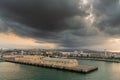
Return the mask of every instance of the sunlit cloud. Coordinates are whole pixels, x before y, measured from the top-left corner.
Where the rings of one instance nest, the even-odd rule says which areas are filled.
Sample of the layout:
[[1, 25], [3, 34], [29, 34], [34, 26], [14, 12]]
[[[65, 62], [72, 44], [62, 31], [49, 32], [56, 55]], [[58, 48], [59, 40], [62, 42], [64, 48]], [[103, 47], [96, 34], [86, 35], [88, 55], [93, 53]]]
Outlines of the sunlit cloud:
[[57, 45], [53, 43], [36, 43], [36, 40], [31, 38], [26, 38], [20, 37], [12, 33], [6, 33], [8, 34], [0, 33], [0, 47], [3, 48], [55, 48]]
[[90, 2], [87, 0], [81, 0], [83, 1], [83, 5], [86, 5]]

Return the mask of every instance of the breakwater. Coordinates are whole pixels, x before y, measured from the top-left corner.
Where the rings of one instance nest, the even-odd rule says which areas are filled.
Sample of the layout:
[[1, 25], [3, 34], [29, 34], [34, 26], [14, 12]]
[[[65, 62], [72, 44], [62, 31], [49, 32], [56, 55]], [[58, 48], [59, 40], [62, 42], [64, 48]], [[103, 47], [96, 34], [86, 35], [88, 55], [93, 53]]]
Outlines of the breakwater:
[[[106, 59], [94, 58], [75, 58], [79, 60], [79, 59], [82, 60], [91, 60], [100, 61], [111, 62], [120, 63], [120, 60], [116, 59]], [[71, 57], [71, 59], [72, 59], [72, 58]]]
[[98, 69], [98, 67], [94, 66], [84, 65], [78, 64], [77, 60], [75, 59], [65, 59], [55, 58], [51, 58], [40, 56], [29, 56], [31, 55], [27, 56], [29, 55], [25, 56], [26, 55], [22, 56], [10, 56], [6, 55], [8, 56], [3, 56], [3, 59], [6, 61], [16, 63], [30, 65], [36, 66], [49, 68], [62, 70], [75, 72], [84, 73], [88, 73], [94, 71]]

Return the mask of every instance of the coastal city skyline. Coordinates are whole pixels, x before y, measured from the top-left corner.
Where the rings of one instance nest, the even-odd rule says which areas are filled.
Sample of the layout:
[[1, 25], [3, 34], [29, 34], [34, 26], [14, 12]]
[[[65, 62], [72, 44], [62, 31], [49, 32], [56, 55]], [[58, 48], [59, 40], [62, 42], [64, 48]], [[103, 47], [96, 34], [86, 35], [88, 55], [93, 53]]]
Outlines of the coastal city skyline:
[[[118, 0], [65, 0], [53, 0], [49, 1], [39, 0], [33, 1], [35, 0], [29, 0], [24, 1], [24, 0], [19, 1], [11, 0], [1, 0], [0, 3], [0, 48], [11, 49], [15, 48], [19, 49], [24, 48], [63, 48], [61, 49], [68, 48], [74, 48], [87, 49], [98, 50], [102, 50], [106, 49], [110, 51], [120, 52], [120, 46], [119, 48], [120, 42], [120, 26], [119, 19], [120, 19], [119, 15], [120, 11], [119, 9], [120, 5], [120, 1]], [[109, 5], [104, 5], [107, 3]]]

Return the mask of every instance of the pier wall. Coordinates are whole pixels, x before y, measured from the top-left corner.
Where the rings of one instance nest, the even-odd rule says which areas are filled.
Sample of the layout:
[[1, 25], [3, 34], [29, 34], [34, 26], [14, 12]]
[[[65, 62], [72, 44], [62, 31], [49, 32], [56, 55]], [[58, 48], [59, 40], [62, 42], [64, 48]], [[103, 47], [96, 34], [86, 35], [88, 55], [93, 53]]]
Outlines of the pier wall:
[[64, 66], [69, 67], [77, 66], [78, 65], [78, 61], [75, 59], [67, 59], [55, 58], [51, 58], [42, 56], [34, 55], [18, 55], [14, 56], [10, 55], [4, 55], [3, 58], [9, 60], [13, 60], [19, 62], [33, 63], [42, 64], [48, 65], [59, 66], [66, 67]]
[[80, 65], [79, 65], [77, 60], [75, 59], [67, 59], [55, 58], [51, 58], [42, 56], [34, 55], [15, 55], [17, 56], [4, 55], [3, 58], [3, 60], [10, 62], [24, 64], [38, 66], [44, 67], [57, 69], [70, 71], [74, 72], [87, 73], [94, 71], [98, 69], [98, 67], [94, 66]]
[[54, 58], [50, 58], [46, 57], [48, 58], [43, 58], [43, 63], [46, 64], [57, 66], [61, 66], [66, 67], [64, 66], [69, 67], [73, 67], [78, 65], [78, 64], [77, 60], [73, 59], [64, 59]]

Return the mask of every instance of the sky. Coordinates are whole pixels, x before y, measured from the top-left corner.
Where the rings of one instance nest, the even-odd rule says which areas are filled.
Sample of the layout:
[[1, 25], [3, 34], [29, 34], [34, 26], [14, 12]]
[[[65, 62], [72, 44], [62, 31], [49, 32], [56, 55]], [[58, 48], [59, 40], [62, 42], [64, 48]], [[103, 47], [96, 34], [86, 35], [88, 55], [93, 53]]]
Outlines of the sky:
[[87, 49], [102, 50], [106, 49], [110, 51], [120, 51], [120, 46], [119, 48], [120, 42], [120, 22], [119, 24], [120, 18], [120, 1], [118, 0], [0, 0], [0, 48], [74, 48]]

